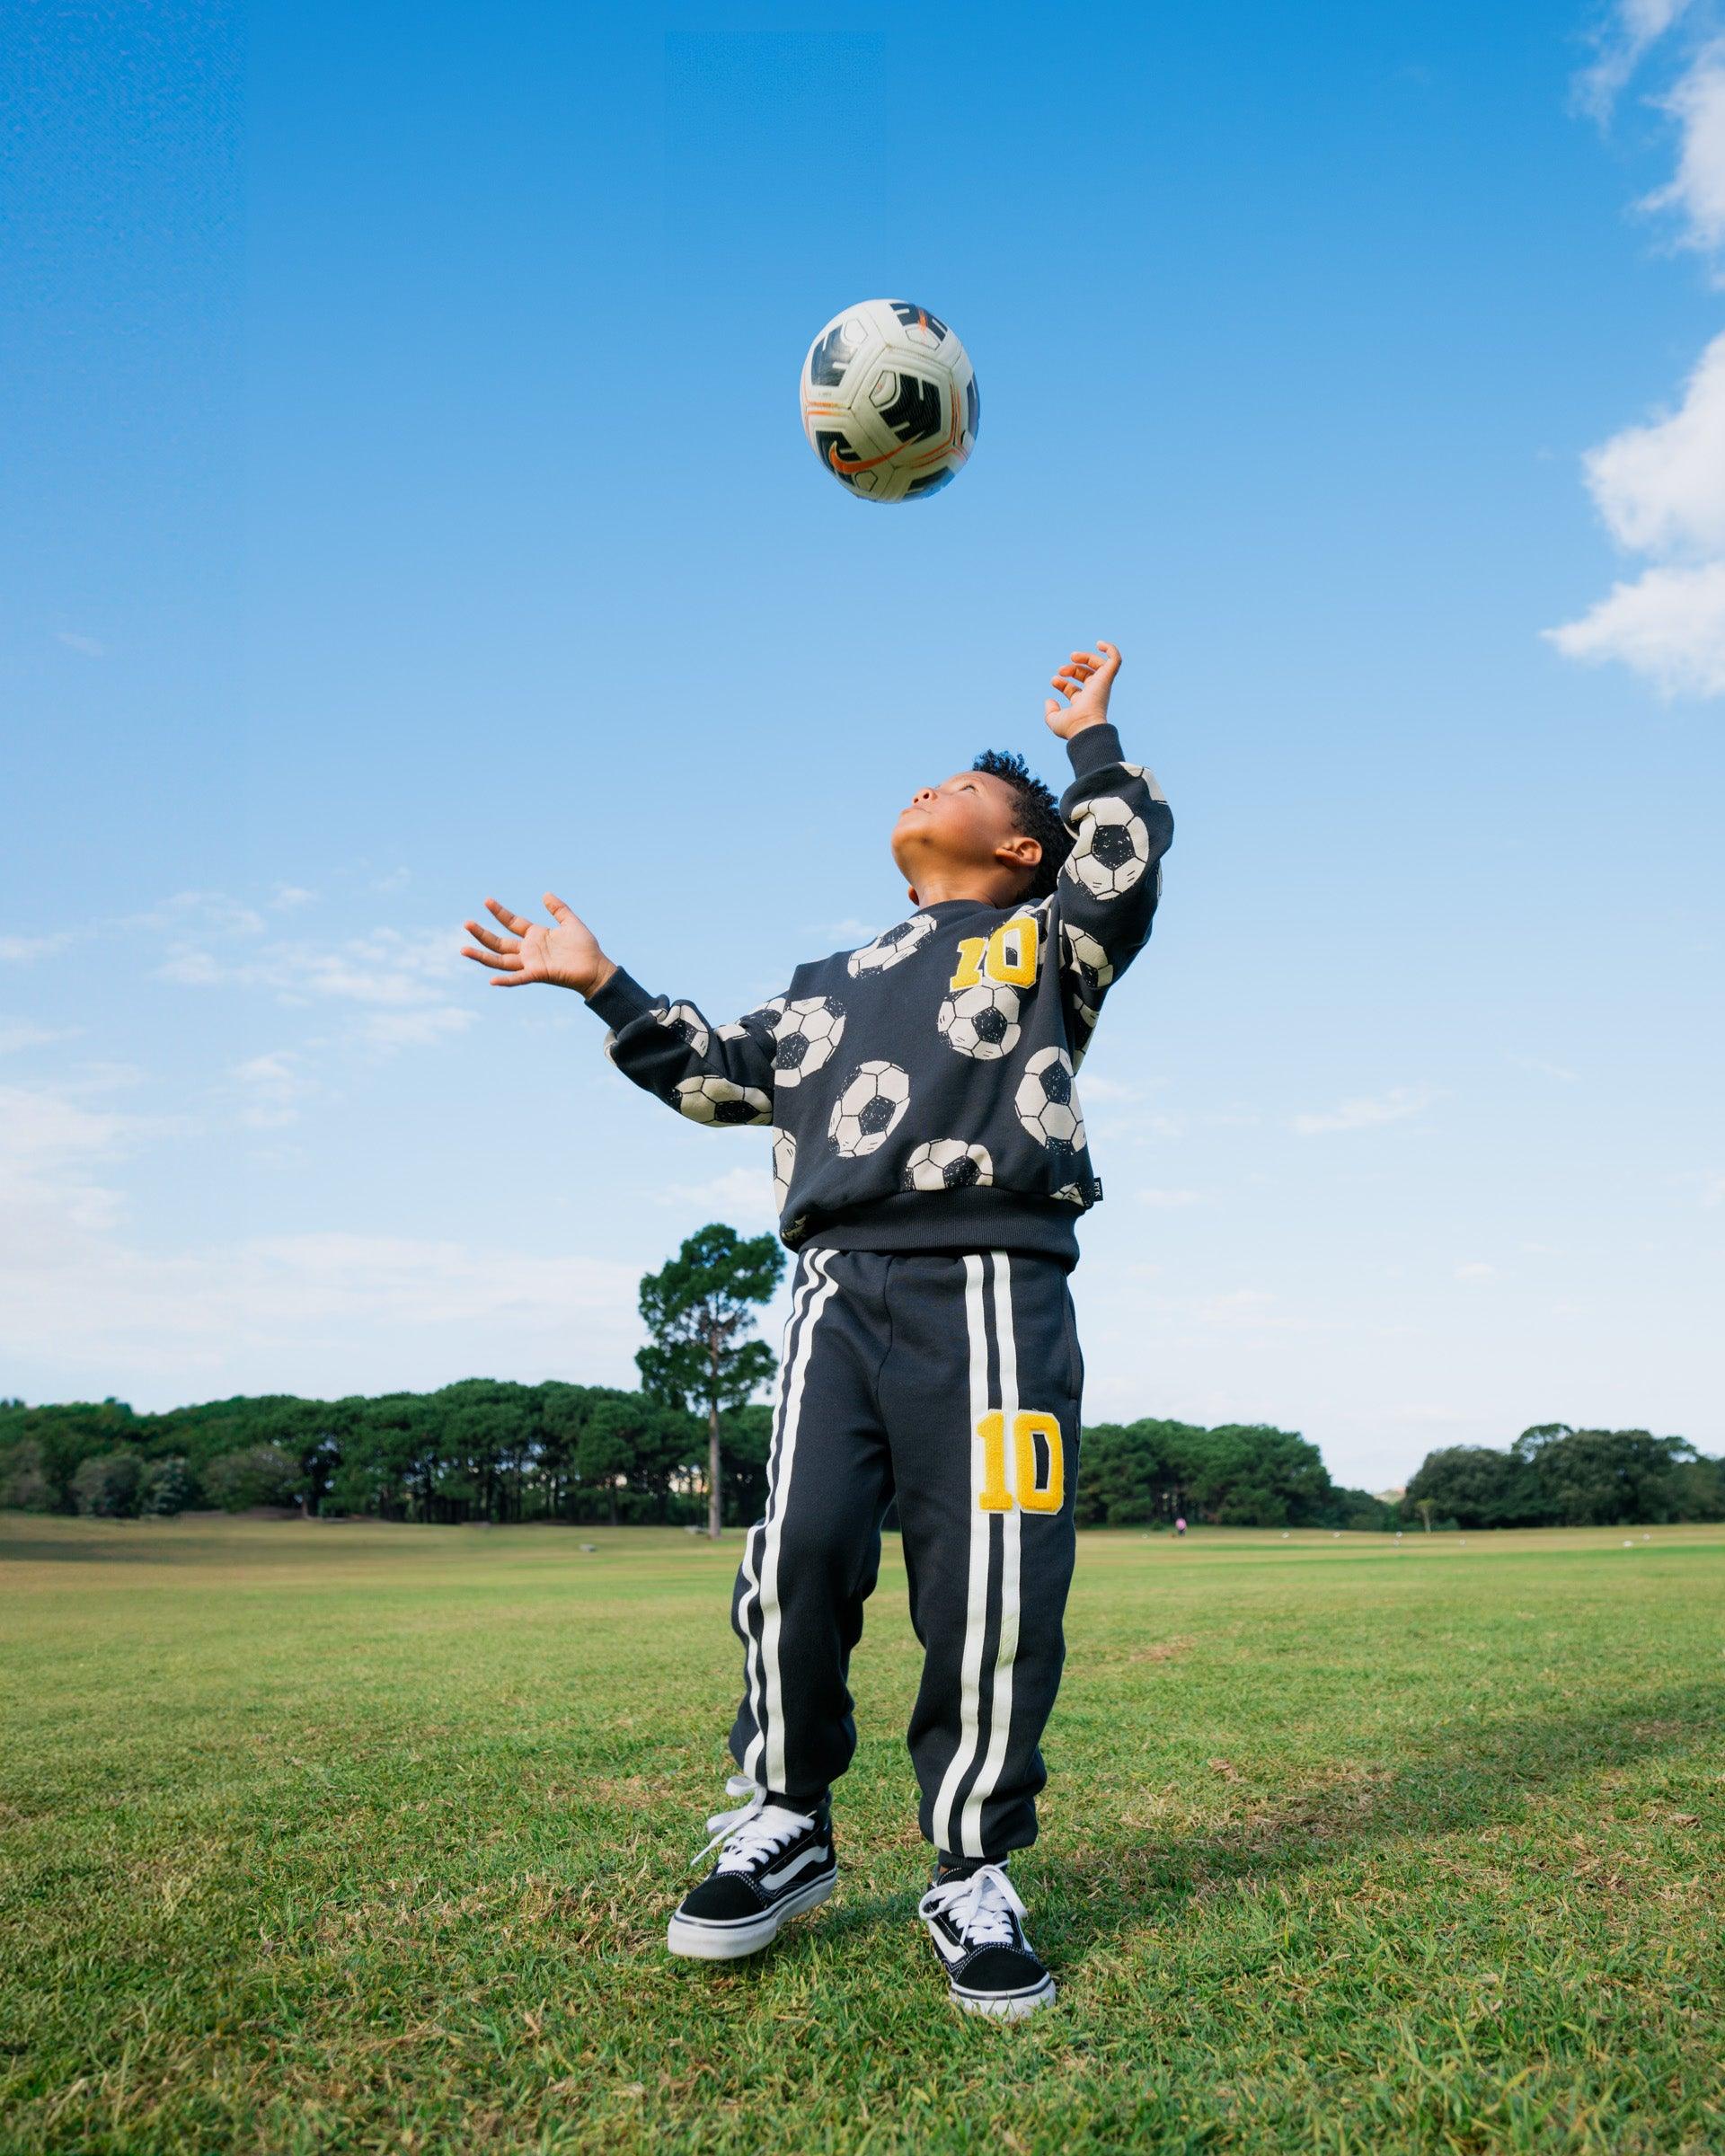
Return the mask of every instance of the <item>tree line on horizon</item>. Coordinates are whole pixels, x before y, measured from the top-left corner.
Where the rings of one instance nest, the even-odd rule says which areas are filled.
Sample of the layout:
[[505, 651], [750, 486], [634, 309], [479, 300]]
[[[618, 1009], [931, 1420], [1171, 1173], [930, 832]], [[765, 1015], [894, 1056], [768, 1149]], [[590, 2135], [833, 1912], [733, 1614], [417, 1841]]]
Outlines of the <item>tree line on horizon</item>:
[[[322, 1401], [290, 1395], [244, 1396], [146, 1415], [118, 1401], [38, 1406], [0, 1400], [0, 1507], [119, 1518], [170, 1515], [195, 1508], [264, 1509], [433, 1523], [703, 1524], [709, 1533], [758, 1519], [765, 1506], [773, 1411], [756, 1398], [774, 1374], [772, 1350], [748, 1334], [784, 1270], [785, 1249], [772, 1233], [747, 1239], [717, 1222], [694, 1233], [660, 1270], [641, 1277], [638, 1307], [649, 1340], [635, 1353], [641, 1389], [472, 1378], [433, 1391]], [[1186, 1520], [1227, 1526], [1394, 1530], [1403, 1505], [1333, 1484], [1317, 1447], [1297, 1433], [1261, 1425], [1213, 1427], [1150, 1418], [1084, 1428], [1074, 1509], [1078, 1525], [1156, 1525]], [[1575, 1431], [1555, 1423], [1526, 1431], [1507, 1454], [1461, 1447], [1429, 1455], [1404, 1500], [1424, 1525], [1529, 1525], [1725, 1517], [1725, 1474], [1682, 1440], [1637, 1432]]]
[[1656, 1524], [1725, 1519], [1725, 1461], [1703, 1455], [1687, 1440], [1642, 1430], [1602, 1430], [1550, 1422], [1527, 1428], [1506, 1450], [1480, 1446], [1448, 1447], [1429, 1454], [1406, 1489], [1402, 1506], [1423, 1518], [1464, 1530], [1552, 1525]]
[[[290, 1395], [246, 1396], [144, 1414], [121, 1402], [42, 1404], [0, 1401], [0, 1505], [22, 1510], [119, 1518], [266, 1508], [434, 1524], [708, 1524], [709, 1418], [641, 1392], [551, 1381], [534, 1385], [473, 1378], [433, 1391], [322, 1401]], [[1332, 1482], [1316, 1445], [1296, 1433], [1262, 1425], [1211, 1427], [1147, 1417], [1084, 1428], [1075, 1515], [1080, 1526], [1163, 1526], [1181, 1516], [1199, 1525], [1368, 1530], [1645, 1524], [1725, 1518], [1725, 1462], [1703, 1458], [1681, 1439], [1545, 1425], [1526, 1432], [1507, 1451], [1460, 1446], [1429, 1454], [1399, 1505]], [[772, 1409], [749, 1401], [720, 1415], [721, 1517], [732, 1527], [754, 1521], [764, 1509]]]

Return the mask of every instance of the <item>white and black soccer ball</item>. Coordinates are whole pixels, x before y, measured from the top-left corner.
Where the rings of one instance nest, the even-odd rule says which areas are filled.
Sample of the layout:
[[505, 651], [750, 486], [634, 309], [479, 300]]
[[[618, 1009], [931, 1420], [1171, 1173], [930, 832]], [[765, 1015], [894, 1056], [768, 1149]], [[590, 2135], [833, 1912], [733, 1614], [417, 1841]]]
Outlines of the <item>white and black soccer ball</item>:
[[942, 1003], [937, 1019], [938, 1029], [955, 1051], [982, 1060], [995, 1060], [1009, 1055], [1020, 1040], [1020, 994], [1013, 986], [985, 981], [951, 994]]
[[748, 1126], [772, 1122], [772, 1098], [761, 1089], [741, 1085], [715, 1074], [705, 1074], [677, 1082], [674, 1104], [682, 1115], [699, 1123], [715, 1126]]
[[924, 1191], [942, 1190], [993, 1185], [994, 1164], [985, 1145], [951, 1138], [919, 1143], [908, 1155], [904, 1176], [905, 1188]]
[[662, 1009], [656, 1009], [654, 1014], [659, 1023], [679, 1037], [697, 1057], [705, 1057], [710, 1043], [709, 1031], [698, 1011], [690, 1003], [679, 1002]]
[[911, 1085], [907, 1072], [888, 1061], [876, 1059], [862, 1063], [852, 1074], [832, 1108], [828, 1127], [828, 1137], [843, 1157], [859, 1157], [875, 1152], [905, 1114]]
[[1070, 923], [1062, 923], [1062, 938], [1064, 946], [1063, 963], [1073, 983], [1075, 1001], [1093, 1026], [1102, 998], [1114, 976], [1114, 968], [1103, 945], [1085, 930]]
[[818, 457], [837, 480], [859, 498], [880, 503], [924, 499], [949, 482], [972, 453], [979, 420], [979, 401], [974, 370], [959, 338], [942, 320], [916, 303], [880, 298], [862, 302], [836, 315], [813, 340], [801, 371], [801, 404], [803, 429]]
[[1080, 804], [1073, 817], [1077, 841], [1061, 870], [1100, 900], [1110, 900], [1122, 895], [1142, 878], [1149, 861], [1148, 832], [1144, 822], [1125, 800], [1114, 796], [1103, 796]]
[[1036, 1052], [1028, 1061], [1014, 1096], [1014, 1107], [1021, 1124], [1034, 1138], [1063, 1160], [1077, 1153], [1085, 1144], [1084, 1127], [1074, 1082], [1074, 1067], [1065, 1050], [1050, 1046]]
[[715, 1029], [719, 1038], [728, 1040], [747, 1038], [752, 1029], [746, 1021], [749, 1018], [763, 1020], [770, 1029], [775, 1027], [785, 1008], [785, 999], [783, 995], [774, 997], [745, 1016], [744, 1020], [719, 1025]]
[[775, 1026], [774, 1084], [793, 1087], [829, 1061], [845, 1030], [845, 1013], [844, 1005], [832, 997], [818, 996], [791, 1001]]
[[913, 954], [933, 932], [936, 924], [933, 916], [920, 913], [886, 931], [869, 944], [849, 954], [846, 969], [853, 978], [888, 970]]
[[1062, 923], [1064, 968], [1072, 984], [1074, 1013], [1076, 1023], [1073, 1058], [1075, 1073], [1081, 1065], [1099, 1019], [1100, 1003], [1115, 973], [1104, 947], [1087, 932], [1069, 923]]
[[794, 1135], [787, 1130], [775, 1128], [773, 1136], [773, 1171], [776, 1207], [783, 1212], [795, 1171], [797, 1149]]

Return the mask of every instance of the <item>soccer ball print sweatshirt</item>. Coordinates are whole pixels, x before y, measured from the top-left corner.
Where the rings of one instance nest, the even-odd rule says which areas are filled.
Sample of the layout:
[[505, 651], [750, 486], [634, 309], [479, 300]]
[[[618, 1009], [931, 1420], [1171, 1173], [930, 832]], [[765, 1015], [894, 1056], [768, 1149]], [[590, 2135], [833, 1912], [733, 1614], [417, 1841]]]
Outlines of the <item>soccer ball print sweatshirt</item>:
[[1084, 727], [1066, 741], [1074, 773], [1058, 809], [1075, 841], [1049, 896], [1004, 908], [967, 898], [927, 904], [863, 947], [798, 966], [785, 991], [731, 1023], [712, 1025], [691, 1002], [651, 994], [620, 967], [587, 1002], [608, 1027], [604, 1051], [629, 1078], [693, 1120], [712, 1126], [771, 1126], [780, 1237], [789, 1249], [913, 1250], [1000, 1248], [1038, 1250], [1075, 1265], [1077, 1215], [1100, 1199], [1075, 1082], [1106, 997], [1147, 940], [1161, 889], [1161, 859], [1172, 841], [1172, 817], [1149, 771], [1124, 760], [1114, 724]]

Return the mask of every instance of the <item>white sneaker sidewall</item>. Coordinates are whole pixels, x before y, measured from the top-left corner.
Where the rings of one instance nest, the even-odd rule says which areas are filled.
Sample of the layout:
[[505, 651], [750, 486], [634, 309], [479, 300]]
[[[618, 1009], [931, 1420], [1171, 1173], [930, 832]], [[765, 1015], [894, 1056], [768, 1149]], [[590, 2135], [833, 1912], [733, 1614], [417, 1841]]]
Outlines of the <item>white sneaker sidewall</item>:
[[714, 1922], [673, 1914], [668, 1931], [668, 1948], [671, 1953], [694, 1958], [719, 1960], [745, 1957], [768, 1945], [787, 1919], [821, 1904], [832, 1894], [837, 1879], [834, 1871], [786, 1895], [782, 1900], [756, 1917], [728, 1922]]

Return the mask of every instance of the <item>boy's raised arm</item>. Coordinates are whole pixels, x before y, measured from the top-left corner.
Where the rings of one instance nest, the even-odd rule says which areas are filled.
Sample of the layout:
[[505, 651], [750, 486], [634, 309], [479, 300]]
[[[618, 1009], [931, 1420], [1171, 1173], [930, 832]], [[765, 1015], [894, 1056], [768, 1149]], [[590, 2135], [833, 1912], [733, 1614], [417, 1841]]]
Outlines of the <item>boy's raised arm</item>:
[[1060, 815], [1077, 840], [1059, 875], [1053, 907], [1062, 926], [1062, 969], [1083, 984], [1079, 1002], [1091, 1026], [1110, 984], [1124, 971], [1147, 940], [1161, 889], [1161, 859], [1172, 842], [1172, 818], [1164, 797], [1146, 767], [1125, 761], [1118, 731], [1108, 717], [1110, 694], [1122, 661], [1117, 648], [1101, 641], [1094, 651], [1075, 651], [1050, 684], [1068, 702], [1047, 699], [1044, 711], [1050, 729], [1065, 741], [1075, 775], [1059, 800]]
[[784, 1001], [777, 997], [731, 1024], [714, 1026], [691, 1003], [652, 995], [604, 952], [586, 925], [554, 893], [544, 895], [553, 924], [534, 923], [488, 897], [485, 906], [509, 933], [501, 936], [470, 919], [464, 925], [482, 949], [466, 948], [464, 955], [492, 970], [494, 985], [509, 986], [538, 982], [576, 989], [609, 1028], [604, 1045], [606, 1056], [631, 1079], [694, 1121], [716, 1126], [771, 1124], [775, 1027]]

